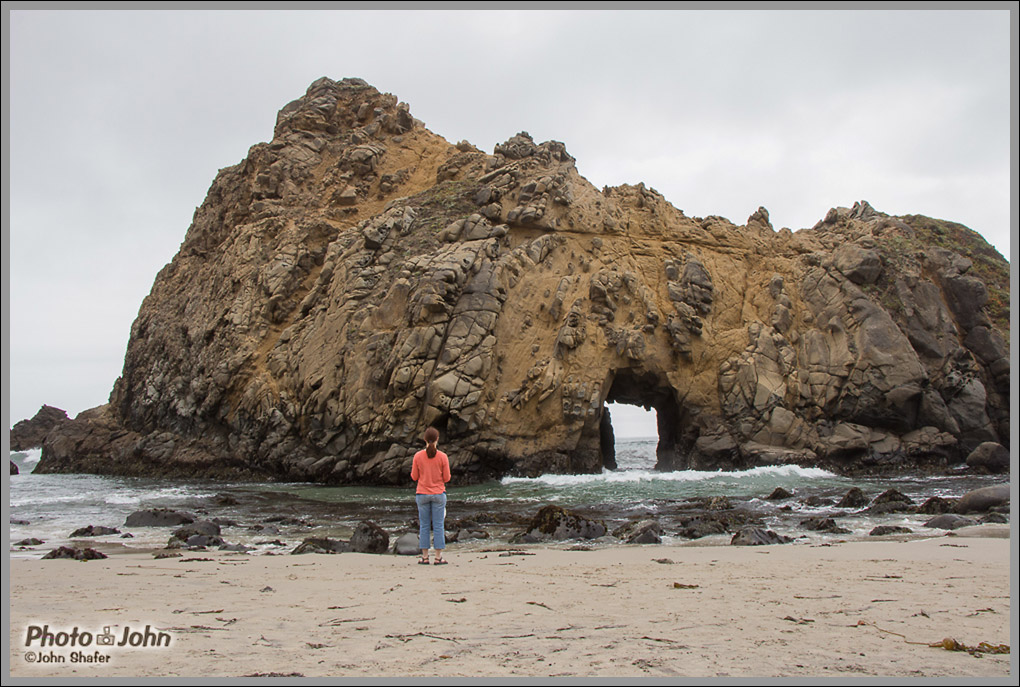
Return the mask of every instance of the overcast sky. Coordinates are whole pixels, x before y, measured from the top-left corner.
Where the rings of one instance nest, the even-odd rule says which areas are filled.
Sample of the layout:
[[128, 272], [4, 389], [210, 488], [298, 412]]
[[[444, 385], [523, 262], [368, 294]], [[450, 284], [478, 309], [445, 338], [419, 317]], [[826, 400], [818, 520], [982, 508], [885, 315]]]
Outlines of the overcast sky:
[[[106, 402], [121, 367], [132, 321], [157, 272], [173, 257], [217, 170], [241, 162], [251, 145], [271, 138], [277, 111], [320, 77], [359, 77], [409, 103], [412, 114], [453, 143], [465, 138], [485, 151], [520, 131], [565, 142], [581, 173], [598, 187], [644, 181], [690, 216], [721, 215], [740, 225], [760, 206], [767, 206], [775, 227], [810, 228], [830, 208], [864, 199], [887, 214], [922, 214], [960, 222], [983, 234], [1005, 257], [1010, 258], [1010, 69], [1009, 11], [397, 11], [15, 11], [10, 14], [9, 183], [9, 423], [31, 416], [46, 402], [72, 414]], [[613, 413], [618, 436], [631, 432], [620, 415]]]

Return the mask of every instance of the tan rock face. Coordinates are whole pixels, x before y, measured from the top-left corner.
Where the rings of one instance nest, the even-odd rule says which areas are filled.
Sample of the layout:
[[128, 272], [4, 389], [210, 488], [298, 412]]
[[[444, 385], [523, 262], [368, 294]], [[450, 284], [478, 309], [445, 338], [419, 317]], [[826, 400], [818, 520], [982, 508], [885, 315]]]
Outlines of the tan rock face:
[[465, 142], [453, 146], [424, 128], [398, 100], [354, 79], [320, 80], [280, 112], [272, 142], [255, 145], [241, 164], [219, 172], [175, 259], [160, 273], [132, 329], [123, 371], [108, 406], [70, 422], [45, 450], [40, 470], [88, 469], [139, 474], [210, 474], [347, 483], [404, 483], [425, 427], [438, 426], [456, 478], [464, 482], [503, 475], [598, 471], [611, 462], [610, 400], [656, 408], [658, 416], [660, 469], [721, 468], [790, 462], [856, 472], [957, 463], [982, 441], [1008, 442], [1008, 264], [972, 231], [923, 217], [891, 218], [862, 203], [834, 209], [812, 229], [774, 231], [763, 207], [739, 227], [720, 217], [689, 218], [644, 185], [596, 189], [580, 176], [561, 142], [536, 143], [522, 132], [486, 155]]

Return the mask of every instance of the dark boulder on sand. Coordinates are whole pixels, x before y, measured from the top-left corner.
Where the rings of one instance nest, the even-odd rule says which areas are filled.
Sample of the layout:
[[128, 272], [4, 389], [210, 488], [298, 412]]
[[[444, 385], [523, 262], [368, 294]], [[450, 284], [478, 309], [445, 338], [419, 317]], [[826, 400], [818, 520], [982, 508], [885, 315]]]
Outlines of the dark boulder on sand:
[[908, 528], [900, 526], [881, 525], [875, 527], [869, 532], [869, 536], [882, 536], [894, 534], [909, 534], [913, 532]]
[[785, 489], [781, 487], [776, 487], [770, 495], [766, 497], [766, 500], [780, 500], [789, 498], [793, 496], [793, 494]]
[[229, 546], [225, 540], [220, 537], [220, 528], [217, 523], [207, 520], [198, 520], [177, 529], [173, 532], [167, 548], [177, 548], [182, 546], [190, 548], [224, 547]]
[[199, 520], [187, 524], [173, 532], [172, 536], [182, 540], [187, 540], [190, 536], [199, 535], [216, 536], [221, 534], [220, 526], [215, 522], [208, 520]]
[[909, 512], [915, 510], [915, 505], [911, 499], [905, 495], [894, 489], [889, 489], [875, 498], [867, 509], [867, 513], [874, 515], [889, 513]]
[[554, 505], [542, 507], [529, 524], [525, 532], [514, 538], [515, 542], [530, 543], [547, 540], [586, 539], [593, 539], [604, 535], [608, 532], [605, 524], [600, 521], [591, 520], [579, 514]]
[[217, 535], [193, 534], [184, 541], [184, 545], [189, 548], [197, 548], [220, 547], [226, 546], [227, 542]]
[[417, 533], [409, 532], [398, 537], [394, 542], [392, 553], [399, 555], [420, 555], [419, 540], [419, 536]]
[[913, 501], [909, 497], [894, 489], [890, 489], [877, 496], [871, 503], [872, 506], [887, 503], [904, 503], [908, 505], [913, 505]]
[[350, 551], [358, 553], [372, 553], [377, 554], [386, 553], [389, 547], [389, 535], [383, 528], [371, 521], [362, 521], [356, 527], [349, 543]]
[[706, 517], [695, 517], [684, 519], [678, 532], [679, 535], [688, 539], [697, 539], [705, 536], [726, 534], [729, 530], [725, 521], [716, 518]]
[[977, 521], [966, 517], [954, 514], [943, 514], [933, 518], [924, 524], [925, 527], [949, 530], [954, 530], [963, 527], [977, 525]]
[[1008, 507], [1010, 500], [1010, 488], [1008, 484], [1003, 484], [974, 490], [967, 493], [959, 499], [954, 510], [959, 514], [976, 513], [984, 513], [996, 508]]
[[350, 548], [348, 543], [340, 540], [334, 540], [326, 538], [307, 538], [292, 552], [292, 555], [312, 553], [327, 554], [334, 554], [348, 552]]
[[89, 525], [89, 526], [77, 529], [69, 535], [70, 538], [103, 536], [121, 533], [119, 529], [102, 526], [97, 526]]
[[36, 546], [41, 545], [45, 543], [44, 541], [33, 537], [34, 538], [27, 538], [19, 541], [14, 544], [16, 546]]
[[1010, 458], [1009, 451], [998, 442], [982, 442], [966, 457], [966, 465], [977, 472], [991, 474], [999, 474], [1009, 472], [1010, 466]]
[[731, 538], [731, 545], [746, 546], [783, 544], [793, 541], [793, 538], [778, 534], [773, 531], [755, 527], [744, 527]]
[[136, 511], [130, 514], [125, 521], [124, 527], [170, 527], [193, 523], [196, 519], [194, 515], [188, 513], [165, 508], [156, 508]]
[[859, 487], [854, 487], [849, 490], [837, 504], [836, 502], [836, 507], [843, 508], [862, 508], [867, 506], [869, 502], [867, 497], [863, 491]]
[[661, 543], [662, 528], [658, 521], [651, 519], [644, 520], [627, 523], [614, 531], [613, 535], [623, 540], [627, 543], [638, 544], [657, 544]]
[[108, 556], [91, 548], [78, 549], [71, 547], [61, 546], [44, 555], [42, 559], [63, 559], [86, 560], [95, 560], [108, 558]]
[[445, 535], [447, 543], [454, 542], [461, 542], [470, 539], [485, 539], [489, 538], [489, 533], [476, 521], [469, 519], [463, 519], [454, 521], [447, 521]]
[[951, 512], [955, 506], [957, 500], [934, 496], [929, 498], [918, 508], [917, 512], [923, 514], [936, 515]]
[[852, 531], [837, 525], [833, 518], [820, 518], [819, 517], [803, 519], [800, 524], [806, 529], [814, 531], [836, 534], [850, 534]]

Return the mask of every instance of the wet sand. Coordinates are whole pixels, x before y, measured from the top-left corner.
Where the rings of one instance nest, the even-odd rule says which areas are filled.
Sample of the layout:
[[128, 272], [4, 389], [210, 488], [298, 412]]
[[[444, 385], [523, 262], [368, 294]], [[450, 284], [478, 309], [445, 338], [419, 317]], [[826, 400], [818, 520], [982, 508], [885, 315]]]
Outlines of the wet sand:
[[[220, 552], [186, 552], [182, 558], [154, 559], [150, 553], [125, 553], [94, 561], [12, 559], [10, 563], [10, 670], [16, 677], [129, 676], [231, 677], [268, 674], [349, 677], [471, 676], [786, 677], [790, 676], [1009, 677], [1012, 654], [972, 653], [928, 646], [949, 637], [966, 646], [1011, 644], [1010, 528], [987, 525], [927, 539], [763, 546], [619, 546], [589, 551], [537, 546], [470, 551], [449, 547], [446, 566], [417, 565], [415, 557], [361, 554], [253, 556]], [[101, 634], [109, 626], [115, 645], [71, 646], [70, 632]], [[25, 646], [29, 632], [69, 642], [64, 646]]]

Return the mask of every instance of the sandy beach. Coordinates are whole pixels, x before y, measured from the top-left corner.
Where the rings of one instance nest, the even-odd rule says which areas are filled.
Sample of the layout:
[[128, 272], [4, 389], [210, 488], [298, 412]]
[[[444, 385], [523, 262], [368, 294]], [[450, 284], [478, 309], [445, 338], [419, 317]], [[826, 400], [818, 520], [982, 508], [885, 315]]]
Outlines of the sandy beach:
[[251, 556], [218, 552], [187, 552], [183, 558], [154, 559], [151, 554], [129, 553], [94, 561], [12, 559], [10, 595], [10, 664], [12, 677], [139, 676], [231, 677], [272, 674], [311, 676], [689, 676], [706, 677], [795, 676], [1004, 677], [1010, 675], [1011, 655], [954, 651], [928, 646], [949, 637], [966, 646], [1011, 644], [1010, 545], [1008, 526], [985, 526], [961, 534], [908, 541], [851, 542], [828, 545], [794, 544], [755, 547], [623, 546], [589, 551], [539, 547], [447, 552], [449, 566], [423, 566], [413, 557], [368, 554]]

